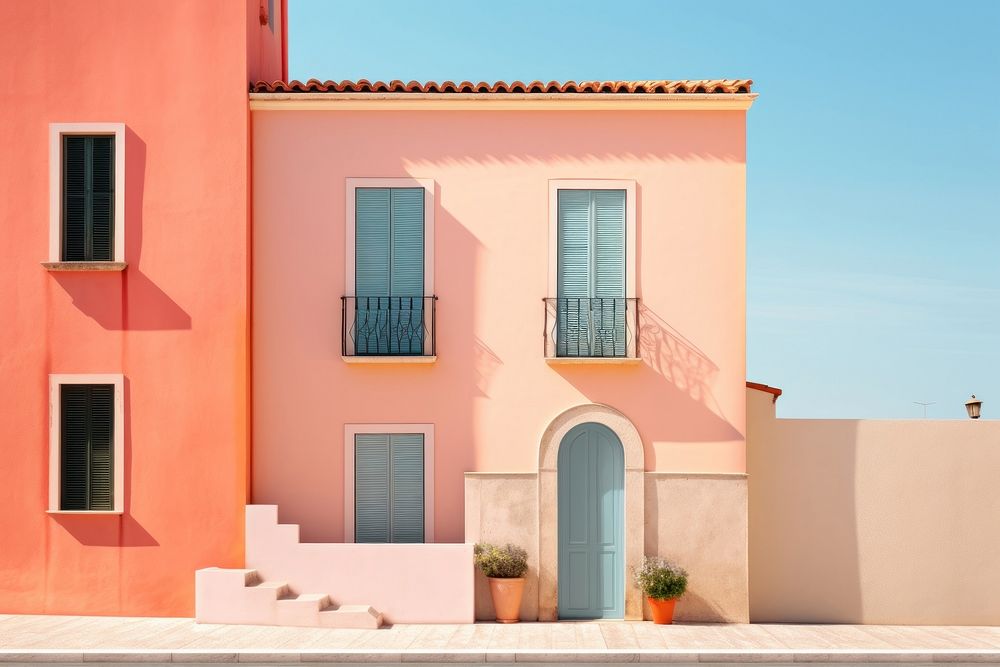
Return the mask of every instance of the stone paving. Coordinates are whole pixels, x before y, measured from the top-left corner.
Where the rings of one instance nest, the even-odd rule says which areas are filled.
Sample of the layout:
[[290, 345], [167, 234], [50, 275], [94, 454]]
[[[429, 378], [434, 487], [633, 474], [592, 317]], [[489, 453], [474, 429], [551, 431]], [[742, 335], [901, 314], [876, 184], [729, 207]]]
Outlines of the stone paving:
[[360, 630], [195, 624], [192, 619], [0, 615], [0, 662], [46, 661], [65, 662], [412, 662], [663, 662], [682, 663], [903, 662], [1000, 663], [1000, 627], [751, 624], [747, 625], [689, 624], [658, 626], [648, 622], [583, 622], [452, 625], [395, 625], [376, 630]]

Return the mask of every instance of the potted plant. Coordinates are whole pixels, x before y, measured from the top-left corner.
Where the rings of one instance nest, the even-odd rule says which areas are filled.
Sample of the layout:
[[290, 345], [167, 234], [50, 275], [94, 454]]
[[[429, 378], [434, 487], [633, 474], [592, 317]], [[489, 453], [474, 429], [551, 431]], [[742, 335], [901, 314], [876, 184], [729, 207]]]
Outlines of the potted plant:
[[642, 566], [633, 571], [636, 585], [643, 591], [647, 598], [652, 611], [654, 624], [672, 624], [675, 603], [686, 591], [688, 576], [686, 571], [668, 560], [656, 557], [646, 556]]
[[474, 561], [477, 568], [488, 578], [497, 621], [501, 623], [515, 623], [519, 621], [519, 612], [525, 580], [524, 575], [527, 570], [527, 553], [523, 548], [510, 544], [499, 546], [487, 543], [477, 543], [474, 548]]

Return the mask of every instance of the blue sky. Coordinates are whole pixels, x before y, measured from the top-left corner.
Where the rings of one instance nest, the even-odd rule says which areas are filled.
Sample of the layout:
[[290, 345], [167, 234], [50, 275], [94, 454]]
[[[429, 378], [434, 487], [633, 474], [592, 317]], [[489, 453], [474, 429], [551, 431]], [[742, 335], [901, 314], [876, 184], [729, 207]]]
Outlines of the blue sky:
[[783, 388], [778, 415], [789, 417], [920, 417], [923, 409], [912, 401], [933, 401], [927, 417], [960, 419], [971, 391], [984, 400], [984, 418], [1000, 414], [1000, 92], [1000, 2], [818, 1], [740, 1], [426, 0], [421, 2], [290, 0], [290, 77], [301, 79], [505, 80], [751, 78], [760, 97], [748, 115], [748, 378]]

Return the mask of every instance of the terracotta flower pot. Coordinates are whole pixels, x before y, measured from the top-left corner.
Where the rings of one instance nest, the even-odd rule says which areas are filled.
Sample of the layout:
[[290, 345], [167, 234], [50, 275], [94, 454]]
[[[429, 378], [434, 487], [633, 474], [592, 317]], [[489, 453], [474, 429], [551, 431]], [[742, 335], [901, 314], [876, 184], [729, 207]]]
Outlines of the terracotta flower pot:
[[672, 624], [675, 604], [678, 598], [663, 599], [659, 599], [648, 597], [648, 601], [651, 608], [654, 624]]
[[525, 580], [524, 578], [492, 578], [488, 578], [497, 622], [502, 623], [515, 623], [519, 621], [519, 612]]

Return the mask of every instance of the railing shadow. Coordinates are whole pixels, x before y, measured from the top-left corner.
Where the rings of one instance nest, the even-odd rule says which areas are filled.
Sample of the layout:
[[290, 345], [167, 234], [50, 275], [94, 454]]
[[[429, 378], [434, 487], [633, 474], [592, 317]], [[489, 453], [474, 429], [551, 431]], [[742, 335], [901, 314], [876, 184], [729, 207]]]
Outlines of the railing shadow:
[[711, 389], [711, 384], [720, 369], [701, 349], [643, 304], [639, 304], [639, 356], [655, 371], [669, 381], [681, 392], [693, 400], [704, 405], [721, 417], [725, 416]]

